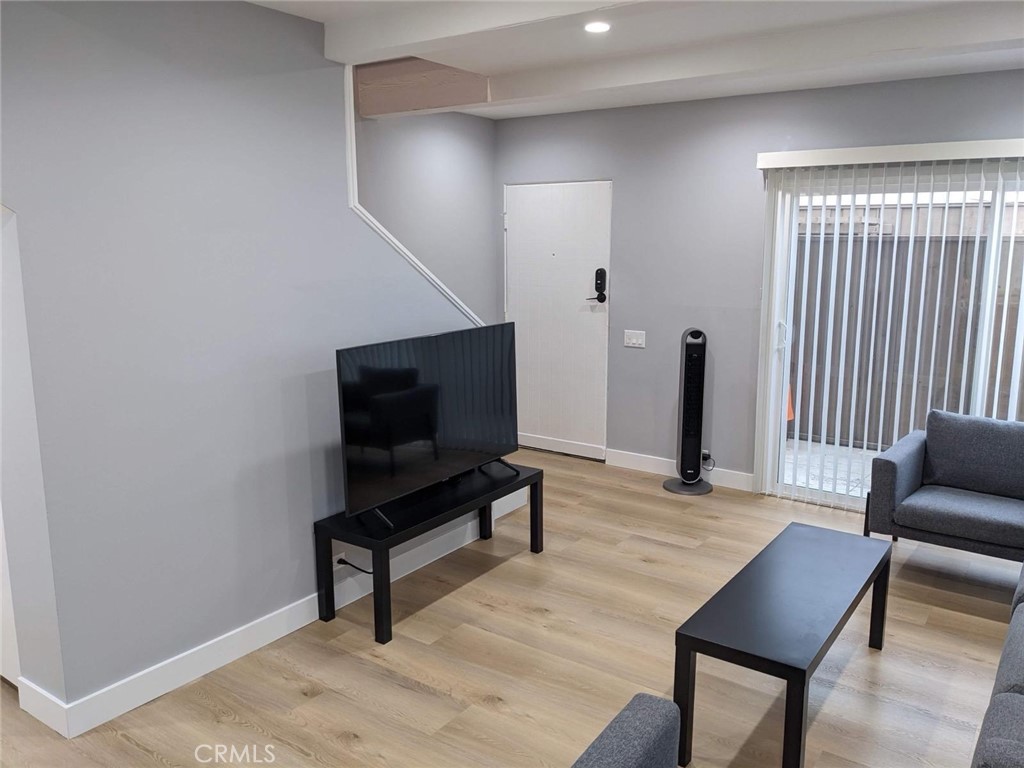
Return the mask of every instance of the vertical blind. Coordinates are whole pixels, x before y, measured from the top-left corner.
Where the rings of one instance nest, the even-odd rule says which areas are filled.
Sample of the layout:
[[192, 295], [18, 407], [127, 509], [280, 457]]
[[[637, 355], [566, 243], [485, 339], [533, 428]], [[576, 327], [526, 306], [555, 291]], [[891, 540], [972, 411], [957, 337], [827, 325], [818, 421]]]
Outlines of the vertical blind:
[[923, 428], [929, 409], [939, 409], [1011, 420], [1024, 420], [1024, 303], [1024, 221], [1021, 158], [994, 160], [923, 162], [854, 166], [774, 169], [769, 172], [769, 199], [774, 219], [773, 259], [781, 297], [775, 316], [777, 345], [772, 438], [776, 443], [769, 492], [847, 507], [861, 507], [870, 482], [870, 459], [912, 430]]

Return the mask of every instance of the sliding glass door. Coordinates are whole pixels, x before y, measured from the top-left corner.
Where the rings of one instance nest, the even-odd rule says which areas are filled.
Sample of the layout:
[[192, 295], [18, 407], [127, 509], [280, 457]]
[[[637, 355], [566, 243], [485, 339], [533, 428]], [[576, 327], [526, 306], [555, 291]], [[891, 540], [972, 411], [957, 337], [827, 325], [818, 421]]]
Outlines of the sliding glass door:
[[767, 292], [770, 354], [765, 357], [766, 407], [761, 408], [759, 467], [764, 492], [844, 507], [861, 508], [869, 487], [871, 459], [908, 432], [923, 428], [931, 408], [1010, 419], [1024, 419], [1024, 305], [1020, 302], [1024, 274], [1024, 221], [1021, 159], [776, 169], [768, 171], [769, 229], [772, 244]]

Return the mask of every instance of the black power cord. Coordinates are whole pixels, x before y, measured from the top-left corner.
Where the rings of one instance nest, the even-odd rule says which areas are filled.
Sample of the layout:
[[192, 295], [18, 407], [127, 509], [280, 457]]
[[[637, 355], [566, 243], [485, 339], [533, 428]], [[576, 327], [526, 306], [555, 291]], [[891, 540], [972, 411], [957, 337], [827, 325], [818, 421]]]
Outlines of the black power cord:
[[[714, 469], [716, 465], [715, 461], [708, 450], [702, 450], [701, 463], [702, 468], [706, 471], [710, 471]], [[709, 462], [711, 466], [707, 466]]]
[[349, 566], [365, 574], [372, 575], [372, 571], [364, 569], [346, 560], [346, 559], [342, 557], [337, 560], [337, 564]]

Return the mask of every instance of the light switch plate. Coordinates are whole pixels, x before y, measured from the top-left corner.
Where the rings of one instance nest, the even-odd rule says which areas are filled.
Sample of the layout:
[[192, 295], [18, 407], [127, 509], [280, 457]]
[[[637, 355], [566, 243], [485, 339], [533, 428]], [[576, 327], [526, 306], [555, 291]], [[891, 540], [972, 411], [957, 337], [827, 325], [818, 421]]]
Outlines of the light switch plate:
[[625, 330], [624, 333], [624, 346], [635, 348], [645, 348], [646, 344], [645, 335], [645, 331]]

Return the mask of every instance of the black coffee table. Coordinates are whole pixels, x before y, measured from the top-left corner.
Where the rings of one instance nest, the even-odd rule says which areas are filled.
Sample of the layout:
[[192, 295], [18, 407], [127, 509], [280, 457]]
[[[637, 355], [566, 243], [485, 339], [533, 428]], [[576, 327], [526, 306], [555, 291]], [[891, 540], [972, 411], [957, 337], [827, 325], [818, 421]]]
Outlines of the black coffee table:
[[681, 711], [682, 721], [679, 749], [679, 765], [686, 766], [691, 761], [695, 686], [696, 654], [701, 653], [780, 678], [787, 681], [782, 768], [802, 768], [804, 761], [808, 681], [869, 588], [873, 585], [869, 646], [881, 650], [883, 643], [891, 550], [888, 542], [793, 522], [676, 631], [674, 698]]

